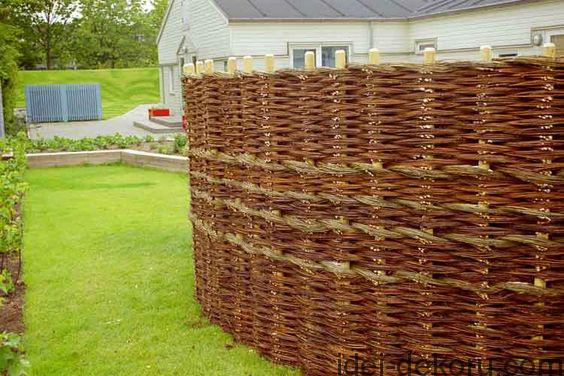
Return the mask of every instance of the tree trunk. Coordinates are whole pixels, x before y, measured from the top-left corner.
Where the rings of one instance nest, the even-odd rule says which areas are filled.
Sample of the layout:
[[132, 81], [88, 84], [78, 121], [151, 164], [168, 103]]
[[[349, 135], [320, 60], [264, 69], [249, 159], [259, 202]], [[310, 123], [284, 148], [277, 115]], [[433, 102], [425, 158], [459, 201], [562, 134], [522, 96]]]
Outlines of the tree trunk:
[[51, 43], [50, 28], [48, 24], [46, 32], [46, 64], [47, 70], [51, 70], [52, 66], [52, 58], [51, 53], [52, 55], [51, 47]]
[[52, 66], [52, 64], [51, 49], [49, 45], [46, 50], [46, 62], [47, 70], [51, 70]]

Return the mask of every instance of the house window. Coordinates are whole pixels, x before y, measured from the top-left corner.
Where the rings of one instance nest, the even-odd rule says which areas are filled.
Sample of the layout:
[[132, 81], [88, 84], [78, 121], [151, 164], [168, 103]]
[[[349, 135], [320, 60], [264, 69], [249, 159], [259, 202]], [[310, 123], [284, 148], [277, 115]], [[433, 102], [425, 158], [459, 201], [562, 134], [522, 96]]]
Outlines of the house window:
[[518, 53], [516, 52], [508, 52], [504, 53], [500, 53], [499, 52], [498, 57], [502, 58], [507, 57], [514, 57], [518, 56]]
[[170, 66], [169, 69], [169, 91], [172, 93], [174, 93], [176, 89], [175, 81], [176, 83], [175, 71], [174, 66]]
[[345, 50], [347, 62], [349, 61], [350, 51], [350, 46], [343, 44], [324, 43], [317, 45], [300, 45], [290, 46], [290, 57], [292, 64], [292, 68], [297, 69], [305, 69], [305, 54], [310, 51], [315, 53], [316, 67], [335, 67], [335, 52], [339, 50]]
[[560, 56], [564, 55], [564, 34], [554, 34], [549, 38], [551, 38], [551, 42], [555, 44], [556, 48], [556, 56]]
[[[305, 67], [305, 56], [306, 52], [310, 52], [311, 51], [315, 53], [316, 55], [316, 49], [299, 49], [299, 48], [293, 50], [293, 68], [296, 69], [304, 69]], [[317, 61], [317, 56], [316, 59]]]
[[438, 39], [434, 38], [432, 39], [428, 39], [416, 40], [415, 43], [415, 53], [418, 54], [423, 54], [424, 50], [427, 48], [433, 48], [437, 49], [437, 40]]
[[344, 50], [346, 54], [346, 59], [347, 63], [349, 61], [348, 54], [348, 47], [346, 46], [338, 46], [334, 47], [330, 46], [325, 47], [326, 46], [322, 47], [322, 66], [327, 67], [334, 67], [336, 66], [335, 55], [336, 51], [340, 50]]

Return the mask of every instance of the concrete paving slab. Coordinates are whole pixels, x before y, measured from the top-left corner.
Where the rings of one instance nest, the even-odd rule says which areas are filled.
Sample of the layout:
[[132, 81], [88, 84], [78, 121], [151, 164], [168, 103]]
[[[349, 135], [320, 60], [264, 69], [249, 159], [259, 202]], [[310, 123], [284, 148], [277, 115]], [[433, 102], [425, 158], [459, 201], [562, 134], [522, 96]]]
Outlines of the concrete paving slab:
[[[56, 136], [74, 139], [79, 139], [87, 137], [95, 137], [101, 135], [112, 135], [118, 133], [125, 136], [132, 135], [142, 137], [155, 134], [151, 132], [140, 128], [134, 127], [134, 122], [148, 120], [148, 109], [154, 106], [154, 104], [141, 105], [121, 116], [105, 120], [97, 121], [70, 122], [62, 123], [43, 123], [30, 126], [29, 133], [31, 139], [50, 139]], [[170, 130], [172, 132], [159, 134], [159, 137], [174, 137], [174, 130]]]

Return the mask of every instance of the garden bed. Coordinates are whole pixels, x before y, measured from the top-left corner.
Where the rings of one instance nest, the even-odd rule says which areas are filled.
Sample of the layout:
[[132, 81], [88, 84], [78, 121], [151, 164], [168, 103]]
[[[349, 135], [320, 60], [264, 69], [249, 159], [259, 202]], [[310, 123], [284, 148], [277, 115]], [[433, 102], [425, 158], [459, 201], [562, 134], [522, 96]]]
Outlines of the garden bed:
[[186, 135], [182, 134], [175, 135], [174, 138], [160, 138], [156, 139], [150, 135], [142, 138], [134, 136], [123, 136], [119, 134], [109, 136], [100, 136], [93, 138], [72, 139], [59, 137], [55, 137], [52, 139], [47, 139], [27, 140], [25, 148], [28, 153], [40, 153], [90, 151], [103, 150], [131, 149], [140, 151], [171, 155], [185, 155], [185, 150], [187, 143]]
[[1, 269], [7, 270], [12, 277], [14, 287], [12, 291], [4, 297], [3, 305], [0, 306], [0, 332], [8, 332], [20, 334], [23, 334], [25, 328], [22, 315], [23, 311], [23, 301], [25, 290], [25, 285], [21, 278], [21, 256], [19, 252], [13, 252], [3, 255], [4, 259], [1, 263], [2, 265]]

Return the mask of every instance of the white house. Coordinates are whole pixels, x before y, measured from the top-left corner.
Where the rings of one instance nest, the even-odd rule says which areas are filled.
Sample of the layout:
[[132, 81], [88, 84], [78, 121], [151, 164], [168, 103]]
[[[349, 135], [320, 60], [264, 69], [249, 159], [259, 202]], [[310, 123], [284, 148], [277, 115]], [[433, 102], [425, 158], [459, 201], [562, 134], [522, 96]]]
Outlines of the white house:
[[334, 52], [338, 49], [346, 49], [349, 61], [366, 63], [369, 49], [378, 48], [383, 62], [418, 62], [425, 47], [436, 47], [439, 60], [470, 60], [478, 58], [480, 45], [492, 45], [495, 56], [535, 55], [540, 53], [540, 47], [545, 41], [557, 44], [557, 54], [564, 54], [564, 0], [169, 0], [168, 9], [157, 40], [160, 66], [161, 102], [176, 112], [181, 112], [181, 91], [180, 84], [181, 68], [185, 63], [213, 58], [216, 70], [223, 71], [230, 56], [241, 57], [248, 55], [254, 56], [257, 69], [262, 67], [264, 54], [274, 54], [277, 68], [302, 68], [306, 51], [315, 51], [318, 66], [334, 66]]

